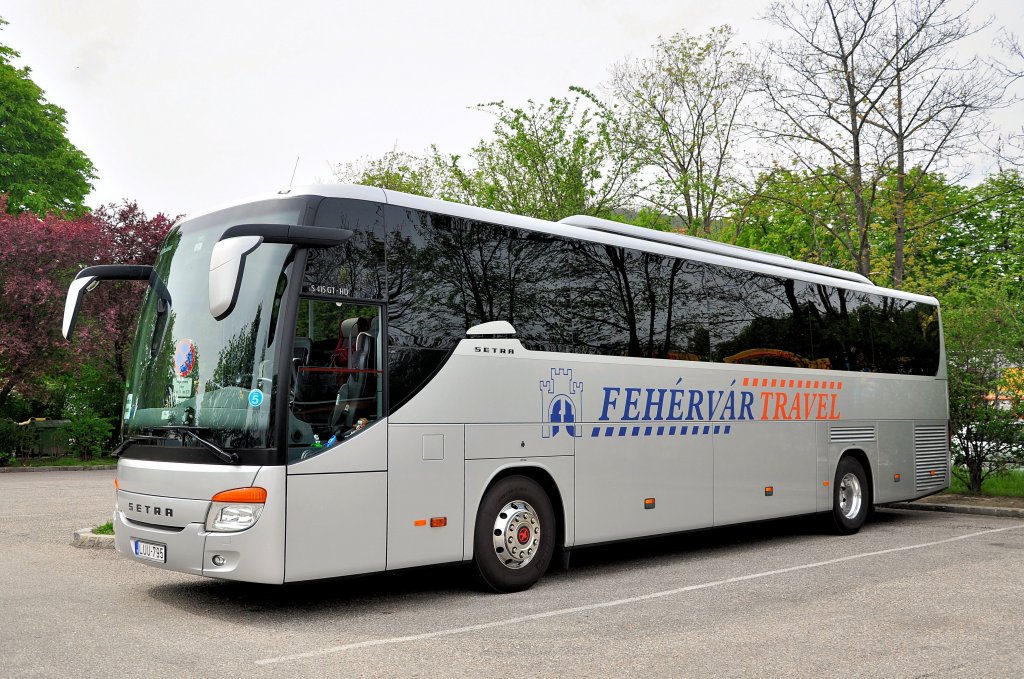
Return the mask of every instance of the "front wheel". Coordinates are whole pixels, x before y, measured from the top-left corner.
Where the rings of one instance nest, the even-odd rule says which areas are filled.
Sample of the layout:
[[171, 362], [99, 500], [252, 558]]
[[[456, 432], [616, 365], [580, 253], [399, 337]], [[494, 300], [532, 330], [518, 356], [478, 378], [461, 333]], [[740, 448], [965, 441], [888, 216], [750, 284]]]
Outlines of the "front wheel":
[[846, 535], [856, 533], [865, 523], [870, 506], [870, 492], [865, 471], [859, 461], [852, 457], [845, 457], [838, 463], [833, 488], [833, 501], [832, 516], [835, 529], [837, 533]]
[[494, 591], [504, 593], [525, 590], [537, 582], [547, 569], [554, 551], [557, 532], [551, 502], [544, 490], [532, 479], [522, 476], [510, 476], [498, 481], [485, 493], [478, 510], [474, 540], [474, 561], [478, 575], [483, 584]]

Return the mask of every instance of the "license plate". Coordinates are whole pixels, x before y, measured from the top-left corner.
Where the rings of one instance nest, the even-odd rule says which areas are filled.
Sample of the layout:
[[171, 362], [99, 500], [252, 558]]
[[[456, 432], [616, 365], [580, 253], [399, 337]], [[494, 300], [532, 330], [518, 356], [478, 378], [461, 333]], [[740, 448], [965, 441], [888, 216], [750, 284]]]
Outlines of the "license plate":
[[166, 546], [163, 544], [144, 541], [136, 539], [132, 539], [132, 547], [134, 553], [137, 557], [162, 563], [166, 563]]

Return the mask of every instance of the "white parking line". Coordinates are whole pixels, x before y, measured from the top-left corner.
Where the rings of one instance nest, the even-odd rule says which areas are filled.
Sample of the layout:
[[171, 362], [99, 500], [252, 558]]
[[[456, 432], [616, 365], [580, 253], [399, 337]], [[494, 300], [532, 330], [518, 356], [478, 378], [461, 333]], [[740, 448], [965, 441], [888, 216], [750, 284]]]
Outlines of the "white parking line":
[[1024, 528], [1024, 524], [982, 531], [936, 541], [846, 556], [833, 559], [703, 583], [626, 598], [555, 610], [502, 620], [399, 637], [382, 638], [323, 648], [317, 650], [257, 660], [255, 664], [261, 666], [311, 658], [359, 649], [418, 641], [513, 625], [531, 621], [635, 603], [752, 580], [877, 556], [935, 546], [1011, 530]]

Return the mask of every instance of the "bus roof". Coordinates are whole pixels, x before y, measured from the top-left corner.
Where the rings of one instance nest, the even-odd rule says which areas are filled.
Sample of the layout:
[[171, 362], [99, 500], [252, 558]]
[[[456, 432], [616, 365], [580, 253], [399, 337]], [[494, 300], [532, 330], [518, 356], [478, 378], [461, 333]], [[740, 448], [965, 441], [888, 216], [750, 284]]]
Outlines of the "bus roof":
[[643, 240], [666, 243], [704, 252], [709, 252], [748, 261], [764, 263], [843, 279], [868, 285], [874, 285], [869, 279], [862, 275], [848, 271], [800, 261], [788, 257], [674, 232], [665, 232], [586, 215], [573, 215], [558, 222], [584, 228], [624, 235]]
[[658, 231], [588, 216], [577, 215], [555, 222], [369, 186], [342, 184], [320, 184], [299, 186], [218, 206], [201, 214], [256, 201], [310, 195], [382, 202], [393, 205], [482, 221], [581, 240], [592, 241], [757, 271], [766, 274], [800, 279], [937, 305], [937, 300], [933, 297], [875, 286], [870, 280], [860, 274], [815, 264], [803, 262], [787, 257], [681, 234]]

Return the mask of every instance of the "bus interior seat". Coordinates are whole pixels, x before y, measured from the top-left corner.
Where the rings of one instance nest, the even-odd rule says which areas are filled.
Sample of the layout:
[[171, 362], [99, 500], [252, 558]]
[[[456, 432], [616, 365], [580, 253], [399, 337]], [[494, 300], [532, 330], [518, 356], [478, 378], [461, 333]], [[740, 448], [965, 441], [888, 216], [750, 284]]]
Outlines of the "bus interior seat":
[[340, 321], [338, 332], [339, 338], [332, 359], [332, 363], [337, 367], [351, 367], [352, 355], [356, 337], [358, 334], [358, 316]]
[[376, 334], [379, 330], [379, 321], [375, 317], [369, 324], [369, 330], [360, 332], [356, 335], [352, 350], [348, 356], [349, 375], [338, 391], [335, 408], [331, 418], [331, 427], [345, 429], [352, 426], [362, 406], [375, 395], [370, 389], [376, 390], [376, 379], [370, 379], [375, 368]]
[[297, 335], [294, 339], [293, 350], [291, 379], [292, 377], [291, 392], [294, 398], [302, 401], [301, 396], [301, 368], [308, 365], [312, 350], [312, 342], [311, 338]]
[[312, 349], [312, 342], [311, 338], [302, 336], [297, 336], [294, 338], [293, 353], [293, 360], [299, 360], [301, 365], [307, 365]]

